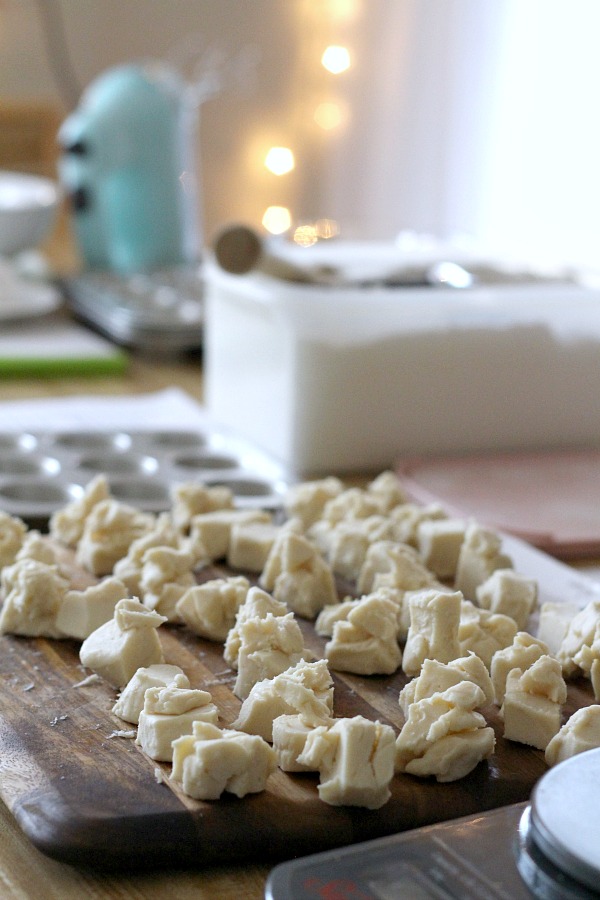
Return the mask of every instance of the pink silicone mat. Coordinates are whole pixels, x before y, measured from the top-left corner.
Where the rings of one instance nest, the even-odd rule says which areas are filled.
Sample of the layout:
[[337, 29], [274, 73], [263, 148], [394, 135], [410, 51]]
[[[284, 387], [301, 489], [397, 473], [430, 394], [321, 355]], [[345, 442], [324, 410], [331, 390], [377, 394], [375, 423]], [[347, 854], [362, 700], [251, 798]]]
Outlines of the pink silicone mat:
[[600, 555], [600, 449], [507, 454], [489, 454], [464, 457], [409, 458], [398, 461], [397, 470], [410, 497], [420, 503], [440, 502], [451, 516], [476, 518], [480, 522], [518, 536], [549, 553], [562, 558], [588, 557]]

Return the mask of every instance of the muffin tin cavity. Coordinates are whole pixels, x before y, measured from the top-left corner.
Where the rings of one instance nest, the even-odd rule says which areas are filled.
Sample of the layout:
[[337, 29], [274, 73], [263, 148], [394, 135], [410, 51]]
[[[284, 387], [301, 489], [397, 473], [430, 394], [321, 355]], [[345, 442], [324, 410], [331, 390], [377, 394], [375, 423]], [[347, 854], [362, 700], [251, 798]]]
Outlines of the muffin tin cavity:
[[27, 452], [33, 450], [37, 445], [37, 440], [34, 435], [24, 433], [22, 434], [0, 434], [0, 453], [10, 453], [11, 451], [20, 452]]
[[86, 484], [98, 474], [104, 474], [109, 482], [111, 494], [115, 499], [146, 511], [159, 512], [170, 509], [173, 486], [187, 482], [230, 487], [237, 507], [274, 509], [280, 506], [287, 484], [278, 465], [255, 449], [218, 432], [182, 431], [131, 432], [92, 431], [20, 434], [0, 434], [0, 509], [23, 519], [32, 527], [45, 527], [53, 512], [82, 495]]

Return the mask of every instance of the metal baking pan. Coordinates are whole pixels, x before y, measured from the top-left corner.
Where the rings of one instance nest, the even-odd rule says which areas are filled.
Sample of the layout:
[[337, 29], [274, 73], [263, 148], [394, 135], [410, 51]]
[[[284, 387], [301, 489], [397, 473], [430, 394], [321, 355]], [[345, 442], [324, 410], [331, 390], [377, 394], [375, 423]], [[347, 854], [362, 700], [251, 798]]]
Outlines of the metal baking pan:
[[140, 350], [171, 354], [200, 350], [203, 342], [204, 305], [204, 287], [198, 267], [175, 267], [127, 276], [104, 270], [89, 270], [60, 281], [68, 306], [77, 317], [118, 344]]
[[53, 512], [82, 495], [85, 485], [98, 473], [106, 475], [113, 498], [146, 511], [161, 512], [171, 508], [171, 489], [175, 483], [200, 482], [209, 486], [224, 485], [231, 489], [237, 507], [278, 508], [287, 484], [277, 466], [254, 449], [212, 430], [200, 431], [149, 431], [72, 431], [12, 434], [0, 434], [0, 509], [23, 520], [32, 527], [43, 527]]

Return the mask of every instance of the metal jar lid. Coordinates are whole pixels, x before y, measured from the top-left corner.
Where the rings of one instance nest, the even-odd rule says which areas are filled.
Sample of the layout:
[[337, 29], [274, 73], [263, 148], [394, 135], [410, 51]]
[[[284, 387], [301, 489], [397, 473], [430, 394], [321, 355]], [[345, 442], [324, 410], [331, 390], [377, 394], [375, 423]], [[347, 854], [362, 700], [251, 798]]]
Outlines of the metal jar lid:
[[600, 889], [600, 747], [574, 756], [548, 771], [540, 780], [532, 792], [529, 827], [530, 838], [548, 860], [568, 876], [596, 892]]

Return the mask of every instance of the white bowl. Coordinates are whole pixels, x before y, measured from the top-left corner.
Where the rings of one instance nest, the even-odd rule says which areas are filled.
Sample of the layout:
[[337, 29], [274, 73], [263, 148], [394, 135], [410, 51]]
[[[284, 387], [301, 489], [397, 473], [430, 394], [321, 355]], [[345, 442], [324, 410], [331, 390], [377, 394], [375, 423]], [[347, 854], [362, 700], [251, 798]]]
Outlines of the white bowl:
[[54, 220], [59, 203], [60, 193], [58, 185], [48, 178], [8, 171], [0, 171], [0, 255], [9, 255], [35, 247], [44, 239]]

